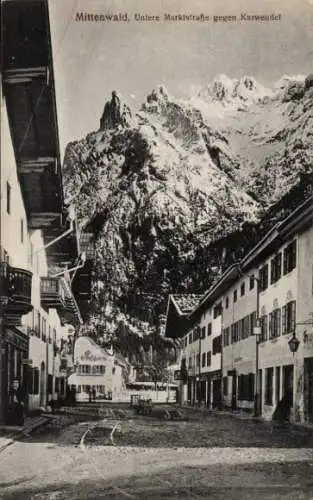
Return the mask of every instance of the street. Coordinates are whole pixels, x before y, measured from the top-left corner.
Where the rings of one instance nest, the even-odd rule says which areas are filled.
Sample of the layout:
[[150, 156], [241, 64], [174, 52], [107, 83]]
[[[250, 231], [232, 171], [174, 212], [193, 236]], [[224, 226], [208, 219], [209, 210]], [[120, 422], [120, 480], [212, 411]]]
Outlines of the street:
[[276, 428], [270, 423], [256, 422], [246, 419], [240, 420], [224, 414], [212, 414], [191, 409], [182, 410], [184, 421], [166, 421], [162, 419], [160, 409], [153, 417], [135, 415], [133, 411], [124, 405], [122, 410], [123, 418], [116, 419], [118, 405], [112, 405], [111, 419], [106, 418], [97, 422], [77, 422], [66, 426], [66, 418], [59, 427], [53, 425], [36, 433], [28, 439], [14, 443], [1, 453], [0, 487], [0, 499], [76, 499], [96, 499], [107, 498], [115, 500], [125, 498], [152, 499], [206, 498], [215, 499], [301, 499], [311, 500], [313, 496], [313, 434], [311, 430], [295, 427]]

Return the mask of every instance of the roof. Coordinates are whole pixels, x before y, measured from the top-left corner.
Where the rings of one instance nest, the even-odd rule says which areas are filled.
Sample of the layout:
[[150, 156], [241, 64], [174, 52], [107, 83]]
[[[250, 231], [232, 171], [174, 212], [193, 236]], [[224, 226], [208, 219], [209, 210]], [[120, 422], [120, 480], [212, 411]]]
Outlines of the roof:
[[175, 305], [178, 312], [182, 315], [190, 313], [199, 303], [203, 296], [203, 294], [174, 294], [170, 296], [172, 299]]
[[312, 227], [313, 219], [313, 197], [311, 196], [300, 205], [290, 214], [284, 219], [271, 228], [266, 234], [246, 255], [241, 261], [228, 267], [218, 281], [214, 283], [204, 296], [202, 301], [198, 303], [190, 314], [190, 317], [195, 317], [208, 305], [219, 299], [225, 292], [242, 274], [241, 270], [246, 271], [250, 266], [259, 264], [259, 260], [265, 258], [274, 250], [280, 247], [284, 241], [293, 236], [297, 231], [301, 231], [308, 227]]

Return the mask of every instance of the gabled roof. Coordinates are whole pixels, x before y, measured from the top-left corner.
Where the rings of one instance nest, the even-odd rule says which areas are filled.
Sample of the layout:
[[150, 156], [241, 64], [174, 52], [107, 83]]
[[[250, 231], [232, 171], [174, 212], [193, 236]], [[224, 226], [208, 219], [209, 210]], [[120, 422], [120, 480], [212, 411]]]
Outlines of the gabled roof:
[[171, 297], [171, 298], [177, 310], [177, 311], [180, 315], [184, 315], [189, 313], [198, 305], [200, 301], [203, 296], [203, 294], [174, 294], [169, 296]]
[[185, 320], [189, 315], [196, 307], [200, 302], [203, 295], [197, 294], [171, 294], [169, 296], [167, 308], [165, 330], [165, 337], [169, 337], [176, 338], [181, 336], [185, 324]]

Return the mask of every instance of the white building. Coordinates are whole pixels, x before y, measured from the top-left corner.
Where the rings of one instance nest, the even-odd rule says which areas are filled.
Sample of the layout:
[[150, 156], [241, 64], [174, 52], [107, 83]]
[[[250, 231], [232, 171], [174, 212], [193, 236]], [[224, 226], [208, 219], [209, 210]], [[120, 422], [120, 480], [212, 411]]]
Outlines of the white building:
[[28, 391], [28, 404], [30, 410], [46, 405], [49, 397], [58, 392], [61, 396], [65, 394], [66, 374], [62, 368], [59, 349], [61, 340], [66, 333], [64, 325], [71, 322], [78, 329], [81, 319], [77, 305], [68, 282], [61, 276], [56, 276], [77, 259], [79, 252], [75, 228], [64, 205], [56, 110], [51, 44], [49, 26], [48, 5], [45, 0], [33, 2], [19, 2], [8, 0], [3, 5], [2, 13], [10, 30], [5, 31], [3, 39], [3, 71], [1, 77], [1, 208], [0, 296], [1, 300], [0, 319], [0, 419], [5, 422], [11, 385], [14, 378], [18, 378]]
[[[291, 404], [291, 420], [313, 422], [313, 200], [312, 195], [280, 223], [276, 224], [238, 264], [229, 267], [205, 295], [192, 312], [184, 316], [177, 315], [173, 306], [168, 306], [167, 336], [183, 338], [183, 347], [181, 351], [182, 373], [184, 365], [187, 370], [184, 380], [188, 388], [182, 400], [194, 403], [202, 401], [211, 402], [204, 376], [210, 376], [211, 367], [205, 366], [205, 354], [213, 350], [214, 335], [219, 338], [222, 331], [221, 353], [216, 358], [216, 370], [222, 370], [223, 384], [215, 383], [215, 393], [222, 392], [223, 405], [232, 409], [255, 410], [266, 419], [271, 419], [279, 402], [287, 397]], [[296, 353], [291, 352], [289, 343], [295, 338], [300, 342]], [[208, 329], [212, 334], [212, 345], [208, 334]], [[258, 391], [256, 384], [256, 370], [258, 374]], [[217, 305], [219, 314], [213, 312]]]
[[110, 399], [114, 400], [118, 399], [123, 392], [125, 392], [127, 370], [128, 366], [126, 361], [119, 355], [105, 349], [94, 342], [91, 338], [85, 336], [81, 336], [76, 339], [74, 347], [74, 360], [75, 372], [68, 378], [68, 385], [76, 387], [76, 396], [78, 401], [87, 401], [93, 398], [92, 392], [94, 389], [96, 399]]

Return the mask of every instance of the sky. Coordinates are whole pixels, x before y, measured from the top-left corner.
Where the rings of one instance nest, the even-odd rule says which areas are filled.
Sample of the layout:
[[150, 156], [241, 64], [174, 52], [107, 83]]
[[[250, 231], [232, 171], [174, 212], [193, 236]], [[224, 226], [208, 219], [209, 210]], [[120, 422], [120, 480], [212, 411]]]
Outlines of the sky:
[[[104, 104], [110, 97], [112, 90], [117, 90], [132, 107], [138, 108], [152, 90], [162, 83], [176, 98], [188, 98], [222, 72], [232, 78], [239, 78], [246, 75], [251, 76], [266, 86], [270, 86], [284, 75], [312, 74], [313, 44], [313, 0], [101, 0], [49, 0], [49, 4], [52, 38], [61, 152], [62, 156], [67, 143], [85, 137], [87, 133], [98, 129]], [[271, 22], [193, 22], [163, 22], [163, 14], [202, 14], [210, 16], [236, 15], [240, 19], [241, 13], [254, 14], [281, 14], [281, 21]], [[104, 23], [75, 21], [76, 12], [100, 14], [127, 14], [130, 22], [118, 22]], [[138, 22], [134, 20], [134, 13], [145, 15], [160, 15], [161, 21]]]

